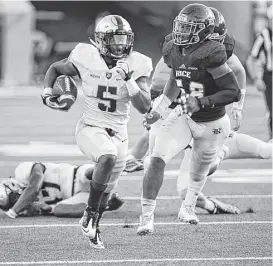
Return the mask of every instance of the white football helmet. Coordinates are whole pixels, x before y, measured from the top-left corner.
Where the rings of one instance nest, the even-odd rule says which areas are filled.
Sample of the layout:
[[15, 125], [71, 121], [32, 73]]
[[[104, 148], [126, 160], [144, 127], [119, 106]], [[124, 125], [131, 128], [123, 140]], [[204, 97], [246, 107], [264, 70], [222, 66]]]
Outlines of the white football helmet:
[[3, 180], [0, 184], [0, 208], [4, 209], [8, 209], [12, 207], [16, 202], [22, 193], [25, 187], [25, 185], [21, 183], [14, 179], [15, 178], [10, 177], [9, 179]]
[[133, 33], [129, 23], [125, 19], [120, 16], [116, 15], [108, 15], [101, 19], [101, 20], [97, 25], [95, 31], [95, 41], [98, 48], [101, 54], [117, 60], [123, 58], [127, 57], [131, 52], [133, 48], [134, 38], [134, 33]]

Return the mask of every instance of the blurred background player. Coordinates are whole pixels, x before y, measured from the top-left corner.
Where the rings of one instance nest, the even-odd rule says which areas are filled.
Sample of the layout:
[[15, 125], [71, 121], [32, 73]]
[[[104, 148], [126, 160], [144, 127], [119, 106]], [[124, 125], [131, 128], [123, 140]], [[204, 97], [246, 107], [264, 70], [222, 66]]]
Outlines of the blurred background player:
[[107, 203], [108, 199], [102, 200], [103, 194], [111, 192], [117, 183], [118, 179], [125, 167], [128, 144], [127, 123], [129, 119], [130, 103], [142, 114], [146, 113], [150, 107], [150, 94], [147, 82], [153, 68], [151, 59], [143, 54], [133, 51], [134, 35], [130, 25], [123, 17], [116, 15], [109, 15], [100, 20], [95, 30], [95, 42], [90, 39], [91, 44], [80, 43], [74, 49], [68, 58], [53, 64], [47, 72], [44, 83], [45, 87], [44, 96], [47, 100], [45, 105], [58, 110], [58, 106], [52, 95], [52, 86], [57, 77], [62, 74], [70, 76], [78, 75], [82, 80], [82, 86], [85, 97], [85, 106], [83, 115], [76, 127], [76, 137], [77, 145], [87, 157], [96, 163], [91, 183], [90, 195], [88, 201], [88, 205], [80, 222], [83, 234], [89, 238], [91, 247], [100, 249], [104, 248], [99, 229], [99, 222]]
[[193, 139], [193, 151], [190, 164], [190, 180], [186, 197], [181, 206], [178, 217], [180, 220], [194, 224], [199, 223], [195, 213], [195, 207], [198, 195], [202, 190], [206, 181], [206, 177], [209, 171], [210, 164], [215, 158], [230, 130], [230, 121], [225, 111], [225, 106], [229, 104], [240, 100], [240, 90], [235, 75], [226, 63], [227, 59], [225, 46], [209, 39], [213, 32], [215, 25], [215, 16], [209, 8], [201, 4], [191, 4], [182, 9], [174, 21], [173, 33], [174, 39], [163, 47], [164, 61], [172, 70], [168, 81], [158, 103], [153, 105], [152, 110], [146, 117], [147, 124], [152, 124], [162, 117], [166, 109], [183, 90], [183, 94], [179, 100], [181, 104], [176, 107], [166, 119], [158, 132], [148, 168], [143, 181], [143, 191], [141, 203], [142, 207], [142, 213], [140, 219], [140, 225], [136, 233], [141, 235], [153, 232], [153, 223], [156, 198], [163, 181], [164, 169], [169, 160], [186, 147]]
[[269, 113], [269, 117], [268, 121], [269, 127], [269, 135], [272, 140], [272, 4], [267, 9], [268, 25], [259, 32], [255, 40], [246, 64], [249, 73], [257, 89], [263, 93], [265, 100], [267, 109]]
[[[90, 185], [94, 168], [94, 164], [86, 164], [78, 166], [65, 163], [50, 163], [22, 162], [16, 168], [13, 177], [3, 180], [0, 184], [0, 209], [7, 210], [6, 214], [13, 219], [22, 214], [30, 216], [40, 214], [51, 214], [60, 217], [68, 217], [77, 218], [82, 216], [85, 209], [87, 200], [89, 195]], [[116, 193], [111, 196], [105, 210], [110, 211], [118, 209], [123, 203]], [[108, 194], [103, 196], [108, 198]]]

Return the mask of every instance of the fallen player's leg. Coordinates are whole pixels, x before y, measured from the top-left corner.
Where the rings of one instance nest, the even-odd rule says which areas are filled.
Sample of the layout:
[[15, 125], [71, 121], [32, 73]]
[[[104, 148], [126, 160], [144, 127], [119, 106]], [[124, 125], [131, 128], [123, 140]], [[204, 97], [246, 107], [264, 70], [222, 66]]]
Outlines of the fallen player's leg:
[[[236, 214], [240, 213], [240, 210], [236, 207], [232, 205], [225, 203], [214, 198], [205, 196], [202, 192], [200, 192], [197, 199], [196, 206], [197, 207], [201, 208], [207, 211], [211, 214], [225, 213]], [[182, 200], [184, 200], [186, 195], [187, 190], [190, 177], [189, 174], [189, 162], [191, 154], [191, 149], [189, 148], [190, 149], [186, 149], [184, 155], [184, 159], [181, 164], [179, 174], [177, 180], [177, 191]], [[219, 161], [219, 160], [218, 156], [215, 160], [215, 161]]]
[[143, 158], [146, 154], [149, 146], [148, 139], [149, 141], [149, 134], [147, 130], [144, 130], [143, 134], [141, 136], [132, 148], [130, 152], [127, 156], [126, 161], [126, 166], [124, 171], [127, 172], [131, 172], [143, 170]]

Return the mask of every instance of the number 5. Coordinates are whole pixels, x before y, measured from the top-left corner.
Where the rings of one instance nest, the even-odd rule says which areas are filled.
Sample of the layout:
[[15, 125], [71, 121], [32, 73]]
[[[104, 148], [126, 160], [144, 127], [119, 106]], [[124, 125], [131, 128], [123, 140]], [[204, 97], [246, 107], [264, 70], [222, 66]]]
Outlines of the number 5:
[[[106, 86], [103, 86], [99, 85], [98, 88], [97, 97], [102, 100], [106, 100], [109, 101], [110, 105], [110, 107], [102, 103], [99, 103], [98, 106], [101, 111], [110, 112], [115, 112], [116, 110], [116, 100], [104, 97], [103, 93], [106, 92], [107, 88]], [[108, 87], [108, 88], [108, 92], [112, 94], [113, 95], [117, 95], [117, 87]]]

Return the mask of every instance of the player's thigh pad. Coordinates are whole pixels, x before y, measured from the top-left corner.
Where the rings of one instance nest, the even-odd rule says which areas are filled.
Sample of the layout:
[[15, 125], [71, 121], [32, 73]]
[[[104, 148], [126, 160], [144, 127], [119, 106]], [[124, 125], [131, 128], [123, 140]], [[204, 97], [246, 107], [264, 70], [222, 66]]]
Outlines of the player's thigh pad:
[[156, 136], [155, 141], [155, 145], [152, 152], [151, 157], [155, 157], [160, 158], [167, 164], [172, 158], [187, 146], [190, 142], [192, 138], [191, 130], [188, 125], [186, 117], [179, 112], [175, 108], [168, 117], [164, 121], [163, 125], [159, 129]]
[[110, 137], [104, 128], [97, 127], [85, 125], [81, 127], [77, 126], [79, 130], [76, 130], [76, 138], [77, 144], [78, 146], [85, 155], [94, 162], [98, 162], [98, 159], [103, 155], [112, 155], [117, 156], [117, 150], [116, 146], [113, 141], [112, 137]]
[[122, 173], [125, 168], [126, 164], [126, 160], [128, 148], [128, 139], [124, 141], [122, 141], [119, 139], [114, 137], [114, 143], [116, 144], [117, 150], [117, 159], [114, 167], [109, 181], [106, 188], [105, 193], [109, 193], [117, 186], [118, 180]]
[[[158, 121], [151, 125], [151, 128], [149, 132], [149, 154], [153, 154], [152, 153], [155, 143], [155, 139], [157, 135], [157, 133], [163, 124], [164, 123], [164, 119], [159, 119]], [[173, 110], [173, 109], [168, 108], [165, 112], [164, 114], [165, 120], [168, 117]]]
[[228, 136], [230, 131], [230, 121], [228, 115], [227, 115], [215, 121], [203, 123], [201, 123], [205, 126], [203, 135], [193, 141], [193, 147], [191, 156], [190, 171], [191, 173], [195, 173], [198, 175], [207, 175], [209, 170], [210, 165], [214, 160], [218, 152], [221, 148], [225, 140]]

